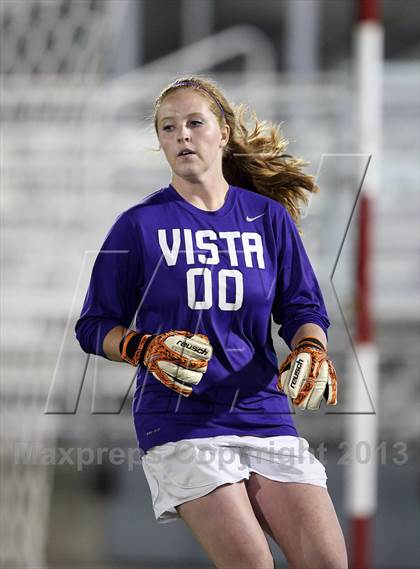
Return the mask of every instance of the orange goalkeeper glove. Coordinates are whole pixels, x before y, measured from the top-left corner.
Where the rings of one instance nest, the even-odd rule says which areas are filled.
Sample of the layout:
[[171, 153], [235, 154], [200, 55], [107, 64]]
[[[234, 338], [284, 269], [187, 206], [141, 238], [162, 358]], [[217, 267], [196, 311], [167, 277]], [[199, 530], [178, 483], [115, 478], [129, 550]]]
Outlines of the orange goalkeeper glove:
[[300, 341], [295, 348], [280, 365], [277, 388], [291, 398], [294, 405], [299, 408], [313, 410], [319, 409], [323, 396], [328, 405], [337, 405], [337, 378], [333, 364], [328, 358], [326, 349], [317, 338], [308, 337]]
[[145, 365], [153, 375], [157, 379], [169, 388], [184, 396], [189, 396], [192, 392], [192, 387], [200, 382], [203, 375], [207, 370], [208, 362], [212, 356], [213, 349], [207, 336], [203, 334], [192, 334], [191, 332], [174, 330], [157, 335], [140, 333], [130, 330], [122, 339], [119, 347], [122, 359], [134, 366]]

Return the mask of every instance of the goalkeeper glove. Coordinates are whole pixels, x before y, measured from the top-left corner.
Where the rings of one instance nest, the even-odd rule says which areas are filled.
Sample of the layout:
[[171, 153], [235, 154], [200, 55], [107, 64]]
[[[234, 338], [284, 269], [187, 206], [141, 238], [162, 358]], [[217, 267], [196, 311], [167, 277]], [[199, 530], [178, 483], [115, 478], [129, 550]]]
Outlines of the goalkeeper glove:
[[207, 370], [208, 362], [212, 356], [213, 349], [207, 336], [203, 334], [192, 334], [191, 332], [174, 330], [157, 335], [140, 333], [130, 330], [122, 339], [119, 347], [122, 359], [134, 366], [145, 365], [157, 380], [161, 381], [167, 387], [184, 396], [189, 396], [192, 392], [192, 386], [197, 385], [201, 380], [203, 375]]
[[319, 409], [323, 396], [328, 405], [337, 405], [337, 382], [336, 373], [332, 362], [328, 358], [326, 349], [318, 339], [309, 337], [300, 341], [295, 348], [280, 365], [277, 388], [291, 398], [294, 405], [299, 408], [313, 410]]

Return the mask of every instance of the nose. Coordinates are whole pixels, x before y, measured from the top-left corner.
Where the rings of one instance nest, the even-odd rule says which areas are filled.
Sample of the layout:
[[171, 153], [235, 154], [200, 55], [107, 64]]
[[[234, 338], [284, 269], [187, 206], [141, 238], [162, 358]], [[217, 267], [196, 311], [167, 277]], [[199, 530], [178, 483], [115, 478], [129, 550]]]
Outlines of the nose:
[[178, 137], [177, 137], [179, 142], [190, 140], [190, 134], [189, 130], [185, 125], [181, 126], [178, 132]]

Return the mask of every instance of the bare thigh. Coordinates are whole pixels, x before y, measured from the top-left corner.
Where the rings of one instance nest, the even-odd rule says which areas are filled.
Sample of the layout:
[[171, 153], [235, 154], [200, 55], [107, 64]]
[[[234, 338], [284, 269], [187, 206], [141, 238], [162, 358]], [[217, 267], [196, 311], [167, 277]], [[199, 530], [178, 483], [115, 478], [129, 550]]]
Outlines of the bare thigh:
[[178, 511], [212, 561], [218, 569], [273, 569], [274, 565], [271, 553], [265, 536], [253, 511], [243, 480], [237, 483], [222, 485], [204, 497], [189, 501], [177, 507]]
[[344, 539], [332, 502], [326, 489], [316, 485], [297, 483], [284, 483], [271, 480], [256, 473], [252, 473], [250, 479], [246, 481], [246, 487], [255, 514], [261, 525], [274, 539], [282, 550], [291, 568], [300, 569], [347, 569], [347, 557]]

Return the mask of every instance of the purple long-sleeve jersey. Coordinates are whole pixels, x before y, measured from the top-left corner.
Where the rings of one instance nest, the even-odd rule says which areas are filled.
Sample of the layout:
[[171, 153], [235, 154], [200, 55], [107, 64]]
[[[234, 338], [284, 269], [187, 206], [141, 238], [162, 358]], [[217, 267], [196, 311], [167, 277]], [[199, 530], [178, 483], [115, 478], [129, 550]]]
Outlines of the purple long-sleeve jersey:
[[205, 211], [190, 204], [170, 185], [150, 195], [118, 217], [108, 234], [94, 265], [90, 283], [81, 315], [76, 325], [76, 336], [85, 352], [105, 356], [102, 345], [104, 337], [115, 326], [135, 327], [140, 331], [154, 334], [171, 330], [185, 330], [208, 335], [214, 351], [206, 373], [188, 398], [179, 395], [163, 385], [144, 367], [138, 368], [133, 407], [134, 420], [140, 448], [146, 451], [153, 446], [182, 439], [226, 435], [249, 435], [258, 436], [297, 435], [286, 396], [277, 391], [278, 363], [271, 336], [271, 316], [281, 327], [279, 333], [289, 347], [295, 332], [303, 323], [316, 323], [327, 333], [329, 321], [320, 289], [295, 225], [286, 209], [276, 201], [240, 187], [230, 186], [223, 206], [216, 211]]

